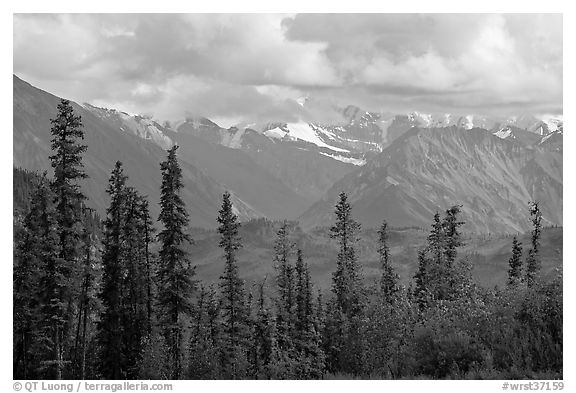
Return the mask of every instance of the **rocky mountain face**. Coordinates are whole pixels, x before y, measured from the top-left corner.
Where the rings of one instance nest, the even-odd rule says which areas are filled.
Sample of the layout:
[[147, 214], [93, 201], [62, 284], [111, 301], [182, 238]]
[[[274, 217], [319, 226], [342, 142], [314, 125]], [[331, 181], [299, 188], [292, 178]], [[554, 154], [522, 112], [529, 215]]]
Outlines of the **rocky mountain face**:
[[[237, 156], [242, 155], [247, 156], [256, 164], [264, 170], [290, 189], [296, 196], [290, 197], [291, 201], [283, 209], [280, 205], [280, 211], [284, 210], [303, 197], [308, 203], [299, 213], [303, 211], [319, 198], [339, 179], [356, 168], [355, 164], [337, 159], [342, 153], [326, 147], [321, 147], [311, 142], [300, 139], [277, 138], [267, 130], [263, 132], [258, 132], [251, 128], [242, 129], [238, 128], [224, 129], [204, 119], [200, 121], [194, 121], [190, 120], [179, 124], [171, 134], [177, 139], [196, 138], [208, 142], [213, 146], [222, 146], [229, 155]], [[228, 167], [224, 170], [234, 170]], [[286, 197], [292, 194], [286, 192]]]
[[[123, 161], [132, 183], [153, 201], [157, 200], [160, 180], [159, 164], [165, 157], [165, 149], [177, 142], [186, 182], [185, 198], [195, 225], [213, 227], [222, 191], [228, 188], [236, 199], [235, 206], [243, 218], [300, 219], [305, 228], [329, 225], [332, 220], [332, 211], [339, 192], [348, 192], [354, 205], [354, 213], [365, 226], [376, 226], [385, 218], [394, 226], [427, 226], [434, 212], [455, 204], [462, 204], [469, 231], [482, 232], [514, 232], [528, 229], [527, 204], [529, 200], [540, 200], [546, 224], [562, 224], [562, 155], [563, 121], [561, 116], [491, 118], [469, 115], [409, 113], [399, 114], [368, 112], [352, 105], [340, 110], [341, 120], [335, 124], [291, 123], [244, 124], [226, 129], [206, 118], [187, 119], [176, 123], [159, 122], [149, 118], [84, 104], [74, 106], [85, 123], [86, 144], [90, 145], [84, 161], [89, 177], [84, 189], [101, 214], [107, 204], [105, 186], [111, 169], [118, 158]], [[14, 77], [14, 165], [33, 170], [49, 170], [50, 118], [54, 116], [58, 99]]]
[[[82, 189], [89, 198], [87, 203], [103, 216], [110, 200], [105, 192], [110, 173], [118, 159], [122, 161], [130, 184], [149, 197], [152, 216], [156, 217], [159, 212], [159, 193], [161, 181], [160, 162], [165, 160], [166, 153], [158, 144], [139, 135], [135, 135], [135, 128], [119, 127], [116, 120], [108, 121], [82, 106], [74, 103], [74, 111], [82, 117], [85, 137], [84, 142], [89, 147], [83, 158], [85, 170], [89, 178], [83, 182]], [[50, 119], [55, 117], [59, 98], [36, 88], [14, 76], [13, 81], [13, 162], [14, 166], [37, 171], [51, 171], [49, 159], [50, 151], [51, 128]], [[215, 227], [217, 214], [224, 187], [209, 177], [195, 166], [181, 159], [184, 187], [182, 196], [186, 203], [192, 226]], [[234, 195], [233, 202], [237, 212], [244, 219], [260, 216], [257, 212], [239, 198]]]
[[384, 218], [393, 226], [412, 226], [427, 227], [436, 211], [441, 211], [455, 204], [463, 205], [463, 220], [467, 222], [465, 229], [474, 232], [523, 232], [530, 228], [527, 205], [529, 201], [535, 200], [540, 202], [545, 225], [562, 225], [562, 134], [557, 132], [545, 137], [525, 135], [526, 131], [515, 130], [516, 138], [503, 138], [483, 129], [476, 128], [468, 130], [456, 127], [423, 129], [414, 127], [397, 139], [380, 154], [365, 165], [341, 179], [310, 209], [301, 216], [301, 222], [305, 228], [325, 225], [333, 214], [333, 206], [340, 192], [346, 192], [352, 204], [355, 217], [366, 227], [377, 227]]

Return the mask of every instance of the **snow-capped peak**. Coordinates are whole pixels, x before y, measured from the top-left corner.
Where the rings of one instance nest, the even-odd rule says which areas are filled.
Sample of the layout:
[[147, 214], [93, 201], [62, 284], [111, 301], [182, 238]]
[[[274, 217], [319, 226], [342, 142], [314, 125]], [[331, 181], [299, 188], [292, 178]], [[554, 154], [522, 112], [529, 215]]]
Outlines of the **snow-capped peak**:
[[505, 127], [494, 133], [492, 134], [502, 139], [505, 139], [511, 136], [512, 134], [512, 130], [509, 128], [511, 127]]

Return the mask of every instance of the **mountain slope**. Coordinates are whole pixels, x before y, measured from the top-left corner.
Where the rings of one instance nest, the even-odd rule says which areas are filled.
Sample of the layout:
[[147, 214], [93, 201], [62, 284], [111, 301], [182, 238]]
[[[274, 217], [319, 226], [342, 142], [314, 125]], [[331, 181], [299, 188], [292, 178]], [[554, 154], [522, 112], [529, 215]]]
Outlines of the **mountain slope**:
[[[166, 152], [156, 144], [136, 136], [131, 132], [125, 132], [95, 115], [78, 104], [73, 103], [74, 111], [81, 116], [84, 126], [85, 139], [83, 143], [89, 146], [83, 158], [86, 172], [89, 177], [82, 184], [83, 191], [89, 198], [88, 204], [103, 215], [108, 204], [108, 198], [105, 191], [110, 173], [116, 161], [121, 160], [129, 177], [129, 184], [134, 186], [141, 192], [149, 196], [153, 218], [160, 212], [158, 207], [161, 178], [159, 164], [166, 158]], [[13, 162], [14, 166], [37, 171], [51, 170], [49, 159], [50, 152], [50, 119], [55, 117], [60, 98], [36, 88], [14, 76], [13, 81]], [[190, 163], [180, 160], [182, 166], [184, 187], [182, 195], [191, 219], [191, 225], [195, 226], [212, 227], [216, 226], [216, 219], [220, 201], [224, 188]], [[236, 197], [233, 203], [243, 219], [258, 216], [248, 205]]]
[[[353, 170], [356, 166], [350, 163], [344, 162], [334, 157], [344, 157], [345, 153], [334, 151], [328, 148], [322, 148], [308, 141], [295, 139], [285, 139], [267, 136], [250, 128], [237, 128], [225, 129], [206, 119], [196, 119], [183, 122], [175, 126], [175, 133], [168, 133], [172, 139], [183, 141], [191, 136], [203, 140], [213, 145], [210, 150], [218, 150], [214, 145], [224, 147], [228, 155], [238, 157], [245, 155], [249, 156], [251, 160], [277, 179], [291, 190], [284, 199], [290, 195], [286, 204], [281, 204], [277, 209], [291, 212], [295, 210], [292, 206], [302, 206], [302, 199], [309, 203], [298, 211], [299, 215], [322, 195], [338, 180]], [[204, 152], [199, 152], [199, 159], [204, 156]], [[254, 170], [254, 174], [262, 171]], [[192, 143], [186, 145], [193, 147]]]
[[334, 204], [339, 192], [346, 192], [353, 205], [354, 216], [366, 227], [377, 227], [384, 218], [393, 226], [414, 226], [427, 227], [433, 214], [455, 204], [463, 204], [463, 218], [467, 223], [464, 230], [479, 232], [523, 232], [530, 228], [527, 205], [529, 200], [539, 200], [545, 225], [562, 224], [562, 153], [561, 134], [555, 143], [543, 143], [531, 148], [513, 139], [503, 139], [485, 130], [479, 129], [465, 130], [453, 127], [438, 129], [410, 129], [379, 155], [357, 170], [347, 175], [334, 185], [321, 200], [300, 217], [303, 228], [325, 225], [330, 222]]
[[179, 152], [182, 159], [192, 163], [218, 182], [224, 184], [243, 200], [263, 215], [271, 219], [291, 219], [296, 217], [309, 207], [315, 201], [298, 194], [261, 166], [242, 150], [228, 148], [220, 145], [208, 142], [189, 133], [166, 130], [165, 134], [180, 146]]

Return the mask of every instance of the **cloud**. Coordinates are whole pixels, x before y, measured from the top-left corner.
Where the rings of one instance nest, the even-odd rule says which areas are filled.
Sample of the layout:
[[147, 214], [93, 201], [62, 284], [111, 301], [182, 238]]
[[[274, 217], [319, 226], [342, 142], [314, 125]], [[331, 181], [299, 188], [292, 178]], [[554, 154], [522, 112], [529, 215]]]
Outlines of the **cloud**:
[[[35, 85], [63, 96], [132, 112], [151, 114], [160, 119], [177, 120], [189, 114], [254, 121], [303, 119], [313, 121], [339, 121], [339, 115], [333, 107], [354, 104], [370, 109], [404, 111], [410, 110], [461, 111], [483, 114], [518, 111], [535, 112], [562, 111], [562, 16], [540, 14], [520, 15], [464, 14], [309, 14], [287, 15], [250, 14], [158, 14], [14, 15], [14, 72]], [[313, 97], [304, 108], [295, 101], [302, 96]]]

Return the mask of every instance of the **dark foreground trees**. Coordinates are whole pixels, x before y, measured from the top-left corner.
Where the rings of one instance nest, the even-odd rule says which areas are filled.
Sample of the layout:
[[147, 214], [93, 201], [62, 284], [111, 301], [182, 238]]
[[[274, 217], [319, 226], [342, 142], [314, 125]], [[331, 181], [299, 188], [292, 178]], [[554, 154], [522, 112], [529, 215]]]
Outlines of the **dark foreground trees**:
[[180, 192], [183, 186], [181, 169], [177, 161], [176, 153], [178, 146], [175, 146], [168, 150], [167, 160], [161, 163], [162, 180], [160, 205], [161, 209], [159, 220], [163, 224], [163, 228], [157, 236], [160, 243], [158, 276], [158, 287], [159, 319], [170, 355], [171, 379], [179, 379], [182, 367], [183, 345], [183, 335], [185, 318], [190, 316], [192, 312], [191, 298], [195, 285], [193, 278], [195, 272], [184, 248], [185, 244], [192, 241], [186, 231], [189, 219], [184, 203], [180, 196]]
[[220, 357], [220, 365], [224, 377], [232, 379], [247, 377], [248, 367], [246, 350], [248, 335], [248, 317], [249, 313], [244, 285], [239, 275], [237, 253], [241, 246], [239, 231], [240, 224], [237, 217], [234, 213], [230, 195], [227, 191], [223, 196], [222, 208], [219, 212], [218, 221], [219, 225], [218, 230], [220, 237], [219, 247], [223, 249], [225, 265], [219, 284], [221, 293], [221, 311], [222, 343]]

